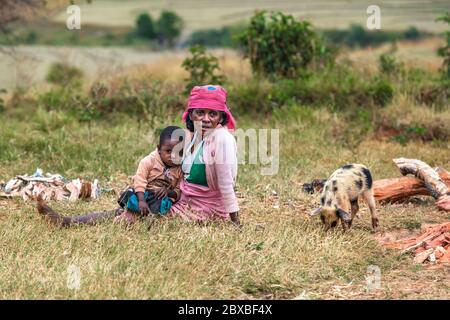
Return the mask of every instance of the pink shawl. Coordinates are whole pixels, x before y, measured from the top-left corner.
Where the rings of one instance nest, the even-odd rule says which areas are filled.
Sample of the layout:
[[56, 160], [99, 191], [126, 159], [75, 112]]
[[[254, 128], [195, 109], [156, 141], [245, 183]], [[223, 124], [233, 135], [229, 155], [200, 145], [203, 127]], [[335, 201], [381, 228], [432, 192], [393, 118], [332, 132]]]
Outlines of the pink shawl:
[[180, 200], [172, 206], [170, 216], [178, 215], [188, 221], [201, 221], [219, 219], [229, 219], [229, 213], [238, 211], [239, 209], [234, 189], [234, 183], [233, 166], [237, 171], [236, 154], [236, 148], [234, 137], [229, 133], [227, 129], [220, 125], [205, 138], [203, 155], [206, 166], [207, 187], [190, 183], [183, 179], [180, 186], [181, 192]]

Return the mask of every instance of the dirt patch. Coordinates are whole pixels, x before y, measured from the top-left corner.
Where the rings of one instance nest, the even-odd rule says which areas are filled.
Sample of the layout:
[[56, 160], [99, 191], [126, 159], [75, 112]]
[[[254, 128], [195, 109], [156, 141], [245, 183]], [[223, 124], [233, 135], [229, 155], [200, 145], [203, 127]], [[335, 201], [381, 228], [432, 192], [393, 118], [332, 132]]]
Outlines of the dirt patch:
[[375, 239], [380, 243], [385, 243], [394, 241], [419, 235], [421, 231], [420, 229], [416, 229], [410, 230], [412, 229], [401, 228], [403, 229], [390, 230], [392, 231], [385, 232], [375, 235]]
[[378, 140], [385, 141], [390, 141], [401, 134], [401, 131], [399, 130], [383, 124], [381, 124], [376, 131], [374, 135], [374, 138]]

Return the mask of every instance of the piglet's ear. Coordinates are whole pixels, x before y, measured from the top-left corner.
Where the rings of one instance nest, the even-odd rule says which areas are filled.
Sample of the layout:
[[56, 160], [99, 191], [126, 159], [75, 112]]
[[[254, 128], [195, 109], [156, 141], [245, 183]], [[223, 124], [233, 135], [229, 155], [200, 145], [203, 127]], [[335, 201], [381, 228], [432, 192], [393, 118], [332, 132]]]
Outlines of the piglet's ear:
[[346, 222], [350, 222], [351, 220], [351, 215], [345, 211], [339, 208], [337, 210], [337, 215], [341, 218]]
[[317, 215], [321, 213], [322, 211], [322, 207], [320, 207], [310, 212], [309, 215], [312, 217]]

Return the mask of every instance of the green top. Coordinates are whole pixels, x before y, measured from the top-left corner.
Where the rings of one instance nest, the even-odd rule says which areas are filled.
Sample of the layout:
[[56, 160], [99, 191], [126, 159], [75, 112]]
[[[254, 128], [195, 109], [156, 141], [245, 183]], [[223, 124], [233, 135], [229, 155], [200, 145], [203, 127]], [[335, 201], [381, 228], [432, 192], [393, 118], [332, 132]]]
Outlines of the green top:
[[186, 180], [187, 182], [204, 186], [208, 187], [206, 176], [206, 167], [203, 158], [203, 142], [202, 142], [199, 147], [197, 152], [190, 170], [188, 178]]

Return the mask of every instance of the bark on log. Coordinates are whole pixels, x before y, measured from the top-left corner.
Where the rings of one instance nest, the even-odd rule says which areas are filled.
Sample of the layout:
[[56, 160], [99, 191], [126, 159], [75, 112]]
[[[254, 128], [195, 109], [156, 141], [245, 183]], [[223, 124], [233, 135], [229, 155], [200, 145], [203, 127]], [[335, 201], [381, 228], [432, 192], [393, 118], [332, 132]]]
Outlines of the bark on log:
[[402, 178], [383, 179], [374, 181], [373, 187], [375, 199], [379, 201], [388, 201], [393, 202], [401, 200], [412, 196], [423, 195], [430, 195], [430, 193], [422, 181], [416, 178], [412, 177], [400, 177]]
[[[411, 196], [424, 195], [430, 195], [429, 190], [425, 186], [423, 181], [413, 177], [403, 177], [397, 178], [375, 180], [373, 185], [374, 195], [376, 200], [381, 201], [390, 201], [394, 202]], [[450, 188], [450, 173], [445, 170], [441, 168], [438, 171], [439, 175], [446, 185]]]

